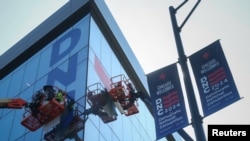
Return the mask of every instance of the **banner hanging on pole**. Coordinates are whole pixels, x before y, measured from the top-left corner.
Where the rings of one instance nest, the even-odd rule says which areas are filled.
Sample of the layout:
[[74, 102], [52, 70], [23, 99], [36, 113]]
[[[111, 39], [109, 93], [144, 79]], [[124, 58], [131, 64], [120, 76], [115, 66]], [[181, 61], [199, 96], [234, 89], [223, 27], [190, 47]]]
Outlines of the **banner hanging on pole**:
[[199, 92], [202, 105], [203, 111], [204, 116], [207, 116], [231, 104], [240, 99], [240, 97], [235, 84], [229, 67], [224, 54], [219, 40], [218, 40], [206, 47], [195, 53], [189, 57], [197, 85]]
[[168, 135], [178, 130], [183, 128], [188, 125], [188, 120], [186, 112], [184, 100], [180, 82], [177, 66], [176, 64], [173, 64], [153, 72], [147, 75], [147, 77], [149, 88], [150, 93], [152, 101], [152, 105], [154, 110], [154, 117], [155, 121], [156, 135], [157, 139], [159, 139]]

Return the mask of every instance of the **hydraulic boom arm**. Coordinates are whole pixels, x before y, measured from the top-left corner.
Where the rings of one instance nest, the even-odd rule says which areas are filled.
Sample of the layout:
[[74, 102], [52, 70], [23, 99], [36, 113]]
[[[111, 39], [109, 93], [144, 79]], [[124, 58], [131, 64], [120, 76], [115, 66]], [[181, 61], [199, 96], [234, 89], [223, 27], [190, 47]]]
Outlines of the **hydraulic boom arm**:
[[20, 98], [15, 98], [17, 99], [0, 99], [0, 108], [4, 108], [17, 109], [21, 109], [28, 104], [27, 102]]

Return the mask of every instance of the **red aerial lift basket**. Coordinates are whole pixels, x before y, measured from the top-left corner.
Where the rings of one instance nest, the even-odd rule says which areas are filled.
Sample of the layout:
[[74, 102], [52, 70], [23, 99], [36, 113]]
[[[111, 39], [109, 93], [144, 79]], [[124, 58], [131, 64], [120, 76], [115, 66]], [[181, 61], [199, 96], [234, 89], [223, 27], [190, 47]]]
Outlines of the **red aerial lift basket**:
[[135, 100], [131, 92], [133, 89], [132, 83], [129, 78], [128, 80], [125, 76], [126, 75], [120, 74], [122, 75], [115, 76], [111, 78], [111, 88], [109, 92], [110, 96], [111, 96], [113, 101], [115, 102], [119, 102], [115, 105], [119, 105], [117, 106], [122, 108], [119, 109], [119, 111], [127, 116], [133, 115], [134, 114], [139, 113], [139, 111], [137, 107], [138, 106], [134, 104]]
[[31, 114], [22, 120], [21, 124], [25, 127], [32, 131], [34, 131], [36, 130], [45, 124], [46, 124], [58, 116], [63, 112], [65, 108], [64, 104], [61, 104], [58, 102], [53, 98], [52, 100], [45, 104], [44, 104], [40, 107], [39, 108], [39, 113], [35, 116], [34, 116]]

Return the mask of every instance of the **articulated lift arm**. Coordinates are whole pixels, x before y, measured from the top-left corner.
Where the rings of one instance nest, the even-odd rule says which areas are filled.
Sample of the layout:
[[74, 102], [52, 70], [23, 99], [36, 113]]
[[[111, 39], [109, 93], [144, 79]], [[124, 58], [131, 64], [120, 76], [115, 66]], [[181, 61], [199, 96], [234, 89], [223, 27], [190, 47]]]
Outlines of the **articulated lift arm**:
[[28, 105], [28, 103], [22, 99], [21, 98], [17, 98], [15, 99], [0, 99], [0, 108], [4, 108], [15, 109], [21, 109], [26, 106]]

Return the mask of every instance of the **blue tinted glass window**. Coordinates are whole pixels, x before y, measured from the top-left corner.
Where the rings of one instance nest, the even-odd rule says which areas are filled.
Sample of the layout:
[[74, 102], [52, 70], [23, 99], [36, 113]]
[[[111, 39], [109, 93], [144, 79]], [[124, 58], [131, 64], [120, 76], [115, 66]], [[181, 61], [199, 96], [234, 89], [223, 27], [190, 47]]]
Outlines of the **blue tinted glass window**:
[[7, 77], [6, 77], [0, 81], [0, 91], [3, 92], [0, 96], [2, 97], [0, 98], [4, 98], [7, 97], [7, 92], [8, 92], [11, 80], [11, 77], [9, 76]]
[[11, 77], [12, 78], [11, 81], [8, 93], [8, 97], [11, 98], [17, 96], [20, 92], [23, 81], [24, 71], [25, 69], [22, 65], [21, 67], [14, 71], [14, 72]]
[[[54, 85], [67, 92], [70, 97], [78, 101], [73, 107], [79, 109], [78, 114], [83, 112], [85, 108], [85, 100], [87, 69], [87, 65], [89, 33], [89, 25], [90, 15], [87, 15], [81, 20], [62, 34], [46, 45], [44, 48], [22, 64], [7, 76], [0, 81], [0, 90], [5, 93], [1, 93], [1, 98], [10, 98], [19, 97], [31, 103], [31, 97], [37, 90], [41, 90], [44, 85]], [[33, 132], [30, 131], [20, 124], [23, 119], [24, 110], [22, 109], [15, 112], [8, 109], [0, 110], [0, 125], [12, 125], [7, 128], [0, 126], [1, 134], [0, 132], [1, 139], [6, 140], [43, 140], [46, 130], [43, 130], [43, 127]], [[79, 138], [83, 138], [83, 128], [77, 132]], [[81, 113], [81, 119], [83, 119], [83, 115]], [[65, 140], [75, 140], [71, 138]]]
[[39, 141], [43, 139], [42, 132], [42, 128], [39, 129], [34, 132], [29, 132], [31, 131], [26, 132], [25, 137], [24, 135], [24, 139], [25, 141], [28, 140], [26, 141], [33, 140], [38, 140]]
[[25, 71], [24, 73], [22, 86], [21, 91], [25, 89], [34, 83], [35, 83], [36, 78], [37, 74], [38, 67], [39, 63], [39, 58], [40, 56], [38, 55], [34, 55], [36, 56], [32, 57], [32, 59], [28, 62], [27, 63], [25, 66]]
[[[15, 120], [13, 120], [12, 128], [11, 133], [10, 139], [8, 140], [12, 141], [18, 138], [19, 137], [20, 137], [25, 133], [26, 129], [25, 127], [21, 125], [21, 121], [23, 120], [23, 112], [24, 114], [23, 110], [15, 110], [15, 112], [14, 116]], [[17, 131], [19, 132], [16, 132]]]
[[52, 54], [52, 45], [50, 44], [46, 46], [41, 52], [42, 53], [38, 53], [40, 54], [39, 64], [37, 74], [37, 79], [41, 78], [42, 77], [48, 73], [48, 72], [52, 70], [52, 67], [49, 66], [51, 54]]
[[[30, 102], [33, 94], [38, 90], [42, 89], [44, 85], [54, 85], [67, 92], [68, 99], [74, 99], [74, 104], [70, 108], [74, 109], [75, 113], [83, 121], [86, 115], [88, 118], [85, 125], [85, 131], [82, 126], [76, 133], [65, 140], [73, 140], [78, 137], [85, 140], [106, 141], [148, 140], [150, 141], [154, 140], [154, 122], [152, 117], [145, 106], [146, 105], [139, 100], [139, 113], [130, 117], [126, 116], [116, 108], [113, 112], [117, 113], [117, 118], [115, 121], [108, 123], [104, 123], [98, 115], [94, 114], [84, 115], [85, 109], [91, 108], [90, 104], [86, 103], [86, 94], [88, 86], [99, 82], [103, 89], [110, 90], [111, 78], [122, 74], [129, 79], [120, 61], [111, 48], [109, 43], [93, 19], [92, 20], [89, 14], [77, 23], [62, 33], [32, 57], [22, 64], [5, 78], [0, 81], [0, 90], [6, 92], [0, 97], [13, 97], [18, 96]], [[46, 125], [46, 128], [41, 127], [33, 133], [20, 124], [23, 119], [22, 115], [24, 110], [14, 111], [6, 110], [0, 110], [0, 125], [12, 125], [7, 127], [7, 128], [0, 126], [0, 135], [2, 140], [15, 140], [20, 141], [37, 139], [38, 140], [43, 140], [45, 134], [51, 130], [57, 127], [58, 124], [54, 124], [50, 123], [51, 126]], [[66, 119], [72, 121], [69, 115], [70, 112], [64, 112], [57, 122], [67, 123]], [[57, 129], [60, 131], [65, 131], [61, 129]]]
[[[103, 122], [100, 116], [96, 115], [90, 114], [88, 119], [86, 123], [85, 136], [85, 140], [118, 140], [122, 141], [129, 140], [154, 140], [154, 123], [153, 118], [150, 114], [144, 103], [138, 101], [139, 109], [139, 113], [131, 116], [126, 116], [122, 113], [116, 108], [116, 111], [118, 115], [116, 120], [112, 122], [108, 123]], [[109, 82], [111, 84], [111, 78], [116, 76], [123, 75], [129, 79], [122, 65], [118, 58], [112, 50], [109, 44], [97, 25], [93, 19], [91, 19], [90, 34], [90, 48], [89, 52], [88, 73], [88, 81], [87, 86], [97, 83], [102, 83], [103, 87], [109, 90], [110, 89], [110, 85], [105, 85]], [[99, 136], [93, 136], [89, 135], [90, 132], [95, 133]], [[87, 108], [90, 108], [92, 106], [87, 102]]]
[[11, 135], [11, 131], [12, 125], [11, 127], [14, 117], [14, 112], [10, 112], [9, 114], [8, 112], [8, 115], [3, 117], [3, 118], [0, 119], [1, 131], [0, 133], [1, 139], [2, 140], [8, 141]]

